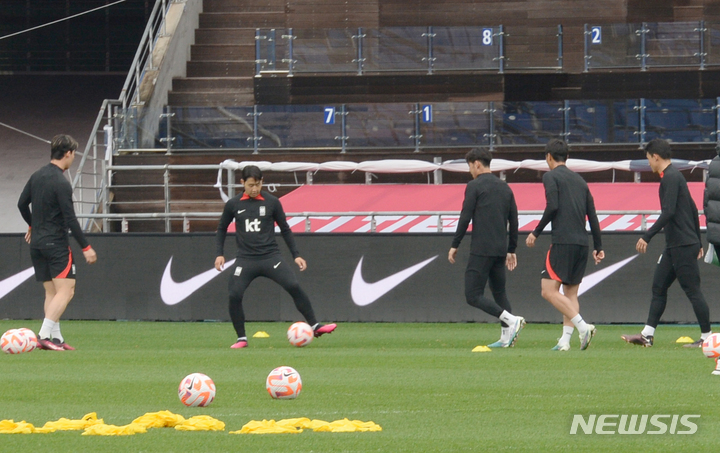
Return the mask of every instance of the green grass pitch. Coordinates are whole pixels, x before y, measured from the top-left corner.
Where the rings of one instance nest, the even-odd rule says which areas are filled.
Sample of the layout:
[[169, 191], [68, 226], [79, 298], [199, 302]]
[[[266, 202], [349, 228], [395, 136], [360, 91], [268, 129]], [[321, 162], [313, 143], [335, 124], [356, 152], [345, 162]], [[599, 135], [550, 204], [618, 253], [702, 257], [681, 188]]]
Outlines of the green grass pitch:
[[[117, 437], [81, 436], [80, 432], [20, 435], [0, 434], [0, 451], [54, 452], [320, 452], [603, 451], [714, 451], [720, 443], [720, 376], [711, 376], [715, 361], [705, 358], [699, 349], [686, 349], [674, 342], [680, 336], [698, 337], [697, 326], [659, 326], [654, 347], [646, 349], [625, 344], [619, 335], [638, 332], [641, 326], [598, 326], [598, 333], [588, 351], [580, 351], [576, 334], [569, 353], [549, 351], [562, 331], [559, 325], [530, 324], [522, 331], [516, 348], [473, 354], [471, 348], [495, 341], [499, 334], [498, 324], [405, 324], [341, 323], [336, 332], [316, 340], [306, 348], [294, 348], [286, 342], [285, 332], [291, 323], [248, 323], [248, 334], [266, 330], [271, 338], [252, 339], [247, 350], [230, 350], [234, 337], [230, 323], [77, 322], [62, 321], [64, 335], [77, 352], [36, 351], [18, 355], [0, 355], [0, 419], [24, 420], [38, 426], [61, 417], [76, 419], [93, 411], [108, 424], [123, 425], [148, 412], [166, 410], [186, 416], [209, 415], [226, 423], [225, 432], [180, 432], [173, 429], [151, 429], [145, 434]], [[629, 435], [569, 434], [574, 414], [698, 414], [696, 434]], [[295, 416], [330, 421], [345, 418], [377, 422], [384, 431], [342, 434], [307, 431], [299, 434], [229, 435], [251, 420], [294, 418]], [[208, 408], [186, 408], [178, 401], [177, 387], [182, 377], [193, 372], [203, 372], [213, 379], [218, 389], [215, 401]], [[279, 365], [290, 365], [301, 373], [304, 387], [297, 400], [272, 400], [264, 389], [266, 374]], [[21, 327], [38, 328], [39, 321], [5, 321], [0, 321], [0, 331]]]

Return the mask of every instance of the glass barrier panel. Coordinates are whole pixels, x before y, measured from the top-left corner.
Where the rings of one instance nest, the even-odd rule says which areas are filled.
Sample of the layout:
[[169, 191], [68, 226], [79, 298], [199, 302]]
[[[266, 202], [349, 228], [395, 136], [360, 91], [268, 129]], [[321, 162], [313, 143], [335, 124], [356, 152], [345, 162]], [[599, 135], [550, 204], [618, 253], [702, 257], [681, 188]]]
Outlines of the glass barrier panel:
[[139, 113], [137, 108], [131, 107], [124, 109], [121, 107], [114, 112], [116, 113], [113, 119], [113, 127], [115, 139], [115, 149], [120, 150], [140, 148], [138, 133], [138, 122], [137, 120]]
[[412, 104], [365, 104], [363, 105], [351, 105], [347, 106], [346, 132], [348, 137], [347, 146], [356, 148], [377, 147], [414, 147], [415, 143], [414, 138], [410, 138], [415, 134], [415, 117], [412, 112], [416, 106]]
[[633, 99], [617, 100], [605, 101], [608, 106], [608, 142], [613, 143], [636, 143], [640, 141], [639, 100]]
[[287, 71], [289, 54], [288, 45], [289, 40], [287, 36], [286, 29], [262, 29], [259, 36], [257, 37], [259, 44], [259, 53], [258, 58], [261, 72]]
[[497, 58], [499, 54], [499, 42], [494, 35], [499, 28], [487, 27], [433, 27], [433, 46], [434, 70], [498, 70], [499, 66]]
[[527, 144], [542, 144], [553, 138], [560, 138], [563, 131], [563, 102], [505, 102], [498, 108], [497, 102], [494, 117], [496, 143], [500, 145]]
[[661, 67], [666, 66], [698, 66], [700, 62], [700, 39], [698, 22], [676, 22], [672, 23], [647, 23], [646, 44], [647, 66]]
[[602, 101], [589, 100], [585, 101], [568, 101], [568, 135], [567, 139], [568, 143], [587, 143], [600, 144], [609, 142], [610, 106], [608, 101]]
[[641, 67], [641, 24], [612, 24], [608, 25], [591, 25], [591, 29], [600, 27], [600, 34], [594, 33], [588, 37], [588, 53], [591, 58], [589, 64], [590, 68], [612, 68], [616, 67], [637, 68]]
[[295, 148], [340, 147], [341, 143], [338, 137], [342, 135], [341, 118], [337, 114], [334, 124], [327, 124], [324, 106], [316, 105], [281, 105], [277, 106], [258, 106], [258, 110], [261, 114], [258, 121], [258, 135], [262, 137], [259, 143], [259, 148], [263, 149], [280, 148]]
[[645, 117], [646, 129], [645, 140], [649, 141], [655, 138], [660, 138], [674, 142], [710, 142], [715, 140], [712, 134], [715, 129], [715, 121], [714, 100], [710, 99], [700, 100], [670, 99], [658, 100], [645, 99]]
[[294, 29], [293, 33], [295, 37], [293, 44], [294, 72], [305, 73], [357, 72], [357, 39], [353, 37], [357, 34], [357, 29], [304, 29], [298, 30]]
[[557, 27], [549, 27], [507, 26], [505, 30], [505, 43], [504, 47], [505, 57], [505, 69], [553, 69], [559, 67], [558, 54], [559, 39]]
[[[173, 107], [171, 112], [175, 114], [171, 119], [171, 132], [174, 139], [173, 148], [186, 149], [201, 149], [218, 148], [245, 149], [254, 147], [253, 136], [253, 107]], [[163, 138], [166, 134], [166, 119], [164, 118], [161, 122], [159, 132]], [[159, 148], [166, 147], [162, 143]]]
[[427, 70], [428, 62], [427, 27], [390, 27], [386, 28], [364, 30], [363, 47], [364, 69], [369, 72], [390, 71], [416, 71]]
[[[487, 110], [489, 104], [484, 102], [476, 102], [472, 103], [448, 103], [428, 104], [432, 109], [432, 114], [430, 118], [421, 113], [420, 130], [421, 136], [421, 145], [430, 146], [445, 146], [449, 147], [462, 146], [474, 146], [489, 145], [489, 114]], [[426, 106], [420, 106], [422, 112]], [[426, 122], [426, 118], [432, 120]]]
[[720, 65], [720, 23], [716, 22], [706, 22], [705, 25], [706, 30], [705, 35], [705, 51], [707, 55], [706, 58], [706, 64], [711, 65]]
[[115, 145], [115, 149], [119, 150], [144, 148], [166, 148], [168, 143], [159, 141], [160, 138], [165, 138], [167, 134], [166, 122], [161, 116], [164, 112], [163, 108], [150, 109], [147, 107], [139, 107], [132, 105], [123, 110], [120, 106], [115, 111], [115, 116], [113, 120], [113, 126]]

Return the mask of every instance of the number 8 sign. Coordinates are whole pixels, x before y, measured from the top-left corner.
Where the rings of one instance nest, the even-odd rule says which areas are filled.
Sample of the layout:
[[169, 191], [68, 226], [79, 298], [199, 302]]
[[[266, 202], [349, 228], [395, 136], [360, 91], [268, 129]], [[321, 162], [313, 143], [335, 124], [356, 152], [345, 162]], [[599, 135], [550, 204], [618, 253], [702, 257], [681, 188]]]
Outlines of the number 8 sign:
[[493, 44], [493, 29], [491, 28], [486, 28], [482, 29], [482, 45], [485, 46], [492, 46]]

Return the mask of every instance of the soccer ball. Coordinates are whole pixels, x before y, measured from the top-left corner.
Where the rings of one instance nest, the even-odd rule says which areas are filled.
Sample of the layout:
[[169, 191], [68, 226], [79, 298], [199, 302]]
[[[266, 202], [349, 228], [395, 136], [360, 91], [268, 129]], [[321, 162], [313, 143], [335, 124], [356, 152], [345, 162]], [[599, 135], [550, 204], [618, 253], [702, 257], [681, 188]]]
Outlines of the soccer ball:
[[300, 394], [302, 387], [302, 382], [299, 373], [294, 369], [288, 366], [281, 366], [273, 370], [268, 376], [266, 382], [266, 388], [268, 392], [273, 399], [294, 399]]
[[287, 332], [287, 336], [290, 343], [294, 346], [298, 347], [302, 347], [309, 344], [313, 340], [314, 336], [314, 332], [310, 325], [304, 322], [296, 322], [290, 326]]
[[702, 349], [705, 356], [709, 358], [716, 358], [720, 357], [720, 333], [714, 333], [705, 340], [702, 345]]
[[25, 328], [21, 328], [17, 330], [22, 333], [27, 339], [27, 344], [25, 350], [22, 352], [29, 352], [35, 349], [39, 346], [38, 340], [36, 335], [31, 329]]
[[211, 378], [204, 374], [200, 373], [192, 373], [184, 378], [180, 383], [178, 390], [178, 395], [180, 400], [185, 406], [192, 407], [203, 407], [207, 406], [214, 400], [216, 393], [216, 387]]
[[28, 339], [25, 334], [17, 329], [10, 329], [4, 333], [0, 339], [0, 346], [3, 351], [8, 354], [18, 354], [26, 351], [28, 347]]

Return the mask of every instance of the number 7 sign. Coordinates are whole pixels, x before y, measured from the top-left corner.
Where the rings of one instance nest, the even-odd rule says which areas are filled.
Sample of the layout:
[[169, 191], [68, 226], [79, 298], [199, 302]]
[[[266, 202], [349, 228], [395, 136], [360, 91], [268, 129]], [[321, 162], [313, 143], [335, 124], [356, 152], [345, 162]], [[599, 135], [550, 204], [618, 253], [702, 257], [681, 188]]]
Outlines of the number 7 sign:
[[335, 107], [325, 107], [324, 110], [324, 123], [330, 125], [335, 124], [335, 115], [336, 111]]

